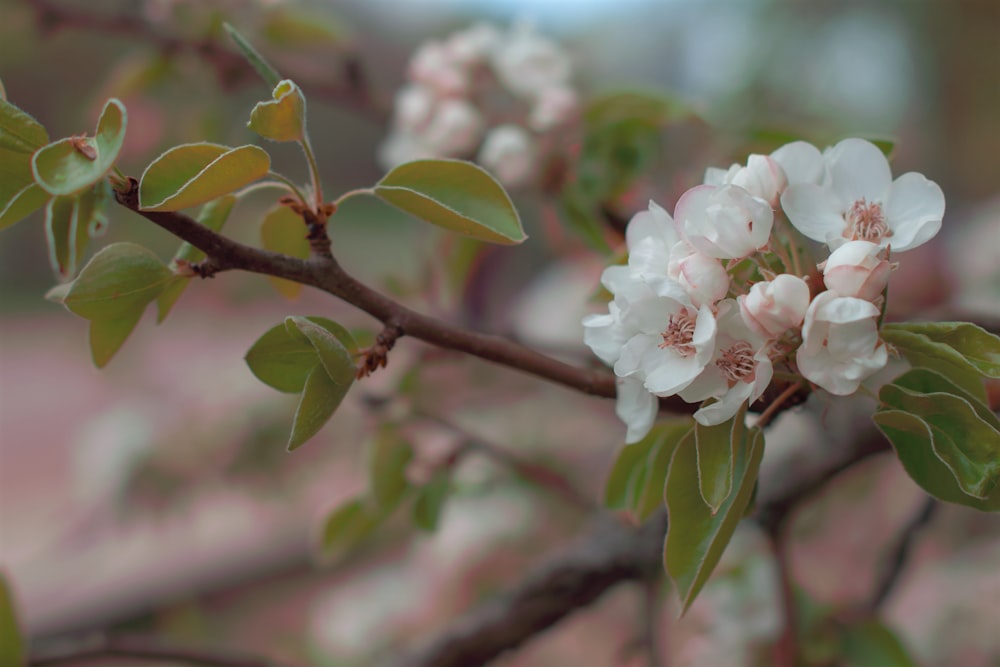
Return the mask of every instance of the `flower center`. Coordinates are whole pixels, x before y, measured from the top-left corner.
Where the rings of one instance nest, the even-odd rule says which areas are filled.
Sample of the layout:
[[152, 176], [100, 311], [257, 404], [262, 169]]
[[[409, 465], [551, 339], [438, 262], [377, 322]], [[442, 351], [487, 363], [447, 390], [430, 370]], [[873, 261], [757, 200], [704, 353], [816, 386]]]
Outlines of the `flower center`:
[[663, 341], [657, 346], [662, 349], [672, 348], [683, 356], [690, 356], [697, 351], [692, 343], [696, 325], [696, 316], [686, 308], [671, 316], [667, 327], [661, 334]]
[[860, 240], [878, 243], [885, 237], [892, 234], [886, 222], [884, 213], [880, 204], [875, 202], [868, 202], [865, 198], [861, 198], [852, 205], [845, 215], [847, 226], [844, 233], [845, 237], [851, 240]]
[[715, 363], [722, 372], [731, 386], [740, 381], [752, 380], [755, 373], [756, 363], [752, 346], [747, 341], [738, 341], [730, 347], [723, 351]]

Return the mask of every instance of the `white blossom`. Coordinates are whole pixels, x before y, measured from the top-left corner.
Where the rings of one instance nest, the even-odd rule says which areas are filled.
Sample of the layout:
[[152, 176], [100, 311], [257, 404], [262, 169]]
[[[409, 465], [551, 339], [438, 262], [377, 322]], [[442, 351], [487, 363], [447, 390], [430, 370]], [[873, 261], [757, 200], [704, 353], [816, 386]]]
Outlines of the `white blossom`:
[[733, 185], [701, 185], [690, 189], [681, 196], [676, 206], [674, 216], [676, 226], [682, 237], [698, 250], [711, 257], [722, 259], [741, 259], [768, 245], [773, 222], [773, 213], [769, 203], [752, 195], [743, 188]]
[[914, 248], [931, 239], [940, 229], [945, 207], [944, 196], [939, 186], [918, 173], [909, 172], [892, 181], [888, 160], [876, 146], [862, 139], [845, 139], [822, 155], [827, 174], [821, 183], [797, 183], [789, 186], [781, 198], [781, 204], [791, 223], [807, 237], [827, 244], [833, 250], [852, 240], [869, 241], [897, 252]]
[[753, 154], [748, 157], [746, 167], [735, 163], [727, 170], [715, 168], [707, 168], [704, 183], [710, 185], [736, 185], [746, 190], [752, 195], [766, 201], [773, 207], [777, 206], [781, 194], [787, 185], [787, 180], [784, 170], [780, 164], [770, 156]]
[[529, 181], [535, 170], [537, 154], [537, 145], [532, 135], [519, 125], [505, 124], [493, 128], [488, 131], [478, 154], [477, 162], [493, 173], [506, 187], [517, 187]]
[[884, 367], [888, 358], [886, 346], [879, 338], [877, 328], [878, 308], [869, 301], [853, 297], [840, 296], [830, 290], [816, 296], [806, 313], [802, 331], [803, 341], [797, 351], [796, 360], [799, 372], [811, 382], [836, 395], [848, 395], [855, 392], [862, 381]]
[[789, 329], [797, 328], [801, 325], [810, 301], [809, 287], [802, 278], [789, 274], [780, 274], [770, 281], [761, 281], [753, 284], [747, 294], [737, 297], [740, 311], [747, 326], [756, 333], [766, 339], [777, 339]]
[[820, 267], [824, 273], [824, 282], [828, 289], [842, 296], [855, 297], [869, 301], [875, 301], [883, 292], [888, 283], [893, 266], [885, 257], [885, 250], [878, 245], [865, 241], [849, 241], [831, 253], [829, 257]]
[[616, 414], [627, 427], [625, 442], [629, 444], [639, 441], [647, 435], [651, 429], [658, 411], [658, 399], [646, 389], [641, 380], [633, 377], [625, 377], [616, 379], [617, 387]]
[[821, 184], [826, 176], [826, 169], [821, 151], [811, 144], [802, 140], [783, 145], [771, 154], [771, 158], [781, 166], [785, 174], [788, 185], [803, 183]]
[[456, 98], [446, 98], [439, 103], [421, 135], [424, 142], [436, 155], [456, 157], [472, 152], [481, 140], [485, 127], [485, 120], [475, 106], [464, 100]]
[[447, 50], [454, 62], [466, 67], [475, 66], [487, 62], [501, 43], [503, 38], [501, 31], [493, 25], [486, 23], [478, 23], [464, 30], [454, 33], [446, 40], [445, 45]]
[[543, 89], [537, 96], [529, 114], [528, 123], [533, 130], [540, 132], [545, 132], [567, 124], [576, 116], [580, 105], [577, 93], [567, 85], [558, 85]]
[[454, 56], [452, 52], [444, 43], [437, 41], [429, 41], [420, 46], [411, 59], [408, 69], [409, 78], [413, 81], [429, 86], [442, 95], [461, 95], [467, 92], [471, 83], [467, 69]]
[[698, 376], [685, 388], [678, 393], [684, 400], [692, 403], [714, 398], [716, 400], [700, 408], [694, 415], [696, 421], [707, 426], [723, 423], [735, 415], [744, 403], [751, 403], [758, 399], [770, 383], [773, 373], [772, 364], [767, 354], [766, 340], [751, 330], [740, 316], [740, 310], [734, 301], [728, 299], [719, 305], [718, 329], [711, 359]]
[[572, 65], [569, 55], [553, 41], [539, 34], [531, 23], [522, 22], [513, 26], [507, 40], [500, 44], [494, 53], [493, 64], [498, 78], [504, 86], [517, 96], [530, 98], [537, 97], [549, 88], [565, 86], [569, 81]]

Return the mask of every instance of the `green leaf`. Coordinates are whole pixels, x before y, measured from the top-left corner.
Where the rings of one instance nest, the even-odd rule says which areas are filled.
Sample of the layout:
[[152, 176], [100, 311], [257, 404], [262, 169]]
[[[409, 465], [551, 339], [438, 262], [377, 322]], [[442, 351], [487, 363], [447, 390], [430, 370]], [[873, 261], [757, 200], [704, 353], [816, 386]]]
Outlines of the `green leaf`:
[[48, 133], [42, 125], [30, 115], [11, 103], [7, 101], [5, 97], [0, 97], [0, 147], [17, 152], [30, 154], [46, 144], [50, 141]]
[[609, 509], [626, 510], [632, 506], [630, 488], [634, 488], [637, 478], [643, 474], [645, 462], [652, 450], [659, 440], [659, 432], [655, 426], [650, 433], [637, 443], [625, 445], [618, 453], [612, 466], [605, 484], [604, 503]]
[[55, 197], [49, 200], [46, 210], [45, 228], [49, 252], [50, 263], [57, 275], [63, 280], [75, 274], [77, 265], [84, 256], [93, 229], [100, 216], [101, 183], [96, 186], [74, 197]]
[[381, 428], [372, 443], [369, 461], [369, 474], [371, 494], [376, 506], [382, 515], [387, 515], [393, 511], [410, 489], [410, 484], [405, 472], [413, 456], [413, 450], [409, 443], [403, 440], [395, 428]]
[[10, 226], [18, 222], [46, 204], [49, 196], [38, 184], [31, 182], [24, 186], [5, 202], [0, 210], [0, 230]]
[[298, 86], [291, 80], [285, 79], [278, 83], [272, 93], [273, 100], [257, 103], [252, 111], [248, 127], [261, 136], [268, 139], [281, 142], [294, 141], [304, 141], [306, 136], [306, 103], [305, 98]]
[[354, 349], [353, 337], [347, 330], [337, 325], [332, 328], [326, 328], [308, 318], [296, 316], [290, 316], [285, 319], [285, 327], [294, 337], [297, 333], [305, 337], [315, 350], [320, 362], [332, 380], [337, 383], [349, 386], [353, 382], [357, 369], [350, 351]]
[[[253, 374], [262, 382], [279, 391], [290, 393], [298, 393], [302, 391], [308, 374], [319, 362], [316, 350], [304, 334], [291, 334], [283, 323], [273, 327], [263, 334], [251, 347], [245, 356], [245, 360]], [[347, 350], [352, 353], [357, 350], [357, 345], [349, 331], [337, 323], [323, 317], [306, 317], [305, 319], [323, 328], [334, 335]]]
[[720, 559], [751, 499], [764, 449], [764, 435], [759, 429], [752, 429], [734, 457], [734, 490], [714, 514], [704, 502], [698, 481], [698, 463], [695, 448], [690, 446], [677, 447], [666, 480], [665, 498], [668, 514], [668, 529], [664, 547], [664, 564], [681, 597], [682, 609], [687, 610], [707, 580]]
[[118, 351], [130, 335], [142, 317], [144, 309], [138, 308], [116, 319], [95, 319], [90, 322], [89, 333], [89, 340], [93, 362], [97, 368], [103, 368]]
[[1, 79], [0, 81], [0, 100], [6, 101], [7, 97], [6, 92]]
[[248, 62], [249, 62], [268, 85], [273, 88], [277, 86], [281, 80], [281, 77], [275, 68], [268, 63], [258, 51], [228, 22], [224, 22], [223, 26], [230, 37], [239, 48]]
[[15, 608], [13, 595], [4, 572], [0, 569], [0, 664], [4, 667], [23, 667], [26, 663], [26, 642], [21, 632]]
[[692, 428], [686, 419], [672, 429], [664, 429], [647, 458], [645, 465], [645, 474], [635, 479], [637, 485], [641, 483], [641, 489], [632, 504], [632, 512], [638, 521], [643, 522], [664, 504], [664, 489], [671, 461], [677, 448], [693, 446]]
[[177, 146], [165, 152], [148, 166], [141, 177], [139, 191], [140, 208], [153, 211], [174, 211], [202, 204], [233, 192], [266, 175], [270, 168], [270, 159], [266, 151], [257, 146], [247, 145], [234, 148], [205, 142]]
[[385, 175], [374, 188], [375, 194], [388, 203], [426, 222], [482, 240], [502, 244], [518, 244], [526, 239], [518, 214], [505, 190], [487, 171], [471, 163], [458, 160], [419, 160], [398, 166]]
[[417, 489], [412, 511], [413, 521], [417, 528], [426, 532], [431, 532], [435, 531], [439, 522], [442, 510], [451, 491], [451, 468], [439, 468], [433, 474], [428, 482]]
[[931, 369], [943, 375], [980, 400], [986, 400], [986, 394], [983, 382], [983, 373], [961, 352], [945, 342], [939, 342], [918, 331], [909, 330], [910, 325], [894, 324], [885, 325], [882, 330], [882, 337], [902, 354], [912, 366]]
[[[941, 376], [918, 368], [882, 388], [879, 395], [881, 401], [888, 406], [890, 411], [899, 411], [911, 416], [912, 420], [901, 423], [895, 416], [888, 425], [909, 433], [907, 444], [911, 447], [929, 448], [951, 473], [962, 492], [979, 500], [988, 500], [994, 496], [1000, 497], [1000, 490], [996, 487], [1000, 479], [1000, 420], [984, 405]], [[876, 423], [883, 426], [877, 418]]]
[[875, 619], [866, 619], [844, 629], [842, 636], [842, 655], [848, 667], [917, 667], [918, 665], [898, 636], [882, 623]]
[[[203, 205], [197, 217], [198, 222], [212, 231], [221, 231], [231, 212], [237, 200], [234, 195], [226, 195]], [[182, 275], [175, 275], [168, 285], [158, 297], [158, 316], [157, 323], [161, 323], [167, 316], [181, 295], [190, 283], [190, 278]], [[205, 258], [205, 253], [184, 241], [175, 254], [171, 264], [175, 268], [178, 262], [197, 263]]]
[[994, 379], [1000, 379], [1000, 337], [990, 333], [978, 326], [968, 322], [919, 322], [886, 325], [883, 329], [883, 336], [888, 332], [905, 331], [923, 336], [937, 344], [954, 350], [970, 365], [982, 375]]
[[[260, 228], [261, 244], [264, 249], [302, 259], [308, 258], [310, 251], [310, 246], [307, 237], [307, 229], [302, 218], [288, 207], [279, 205], [273, 208], [265, 215]], [[269, 276], [268, 279], [278, 292], [288, 299], [298, 298], [302, 288], [301, 284], [290, 280]]]
[[81, 271], [70, 287], [62, 302], [70, 311], [89, 320], [114, 320], [133, 315], [136, 310], [140, 311], [164, 289], [172, 274], [152, 252], [136, 244], [125, 242], [107, 246], [97, 253]]
[[380, 517], [369, 509], [363, 499], [358, 498], [348, 502], [331, 512], [322, 523], [317, 548], [320, 558], [325, 562], [337, 560], [354, 549], [376, 529], [380, 522]]
[[300, 400], [295, 414], [287, 447], [287, 451], [293, 451], [312, 438], [323, 427], [333, 414], [346, 393], [346, 389], [334, 382], [320, 365], [316, 365], [307, 375]]
[[727, 421], [715, 426], [705, 426], [696, 422], [694, 441], [697, 457], [699, 488], [702, 497], [712, 514], [716, 514], [733, 489], [734, 465], [736, 454], [743, 447], [746, 434], [744, 410]]
[[114, 166], [124, 141], [127, 124], [127, 115], [125, 107], [119, 100], [112, 98], [105, 105], [98, 121], [95, 136], [91, 138], [65, 138], [49, 144], [36, 151], [32, 157], [32, 170], [36, 182], [50, 194], [58, 196], [72, 195], [81, 192], [101, 180]]

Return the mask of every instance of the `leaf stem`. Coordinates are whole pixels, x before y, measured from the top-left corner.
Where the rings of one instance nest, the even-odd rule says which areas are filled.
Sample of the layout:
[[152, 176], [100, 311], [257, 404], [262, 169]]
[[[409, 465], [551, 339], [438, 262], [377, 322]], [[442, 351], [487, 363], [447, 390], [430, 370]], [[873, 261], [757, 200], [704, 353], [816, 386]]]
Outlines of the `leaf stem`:
[[247, 186], [233, 193], [234, 196], [239, 199], [254, 192], [270, 188], [279, 188], [299, 196], [297, 189], [291, 183], [284, 179], [278, 177], [278, 180], [260, 181]]
[[267, 175], [280, 181], [299, 199], [303, 206], [308, 206], [307, 198], [301, 190], [293, 181], [281, 174], [271, 171]]
[[298, 142], [302, 148], [307, 160], [309, 168], [314, 198], [313, 204], [318, 215], [321, 213], [324, 201], [318, 165], [307, 133], [304, 139]]
[[345, 192], [332, 202], [338, 207], [345, 201], [350, 198], [361, 195], [374, 195], [375, 191], [374, 188], [359, 188]]

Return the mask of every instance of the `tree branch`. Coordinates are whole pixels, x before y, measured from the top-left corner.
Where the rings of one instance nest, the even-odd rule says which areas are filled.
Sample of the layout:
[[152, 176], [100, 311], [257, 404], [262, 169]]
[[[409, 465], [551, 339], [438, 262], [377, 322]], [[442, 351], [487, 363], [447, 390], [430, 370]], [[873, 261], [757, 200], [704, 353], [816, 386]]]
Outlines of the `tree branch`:
[[[373, 316], [384, 324], [398, 328], [400, 334], [417, 338], [436, 346], [465, 353], [545, 379], [589, 395], [612, 398], [616, 395], [615, 376], [608, 371], [579, 368], [498, 336], [474, 332], [412, 310], [360, 282], [347, 273], [333, 257], [313, 257], [304, 260], [244, 245], [209, 229], [188, 216], [173, 212], [141, 211], [138, 205], [138, 183], [130, 178], [130, 190], [116, 193], [116, 199], [122, 205], [204, 252], [215, 271], [240, 270], [283, 278], [322, 290], [349, 303]], [[696, 407], [673, 397], [661, 400], [661, 409], [689, 415]]]
[[110, 637], [100, 635], [89, 637], [79, 642], [58, 646], [46, 651], [36, 652], [27, 663], [31, 667], [48, 667], [98, 659], [125, 658], [147, 661], [177, 662], [215, 667], [291, 667], [286, 663], [281, 663], [245, 653], [191, 648], [172, 645], [152, 638], [137, 636]]
[[880, 570], [878, 578], [873, 588], [874, 592], [868, 606], [869, 610], [874, 612], [885, 602], [897, 584], [917, 536], [931, 519], [939, 504], [935, 498], [927, 497], [919, 510], [904, 526], [902, 531]]

